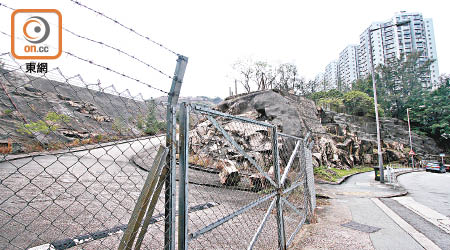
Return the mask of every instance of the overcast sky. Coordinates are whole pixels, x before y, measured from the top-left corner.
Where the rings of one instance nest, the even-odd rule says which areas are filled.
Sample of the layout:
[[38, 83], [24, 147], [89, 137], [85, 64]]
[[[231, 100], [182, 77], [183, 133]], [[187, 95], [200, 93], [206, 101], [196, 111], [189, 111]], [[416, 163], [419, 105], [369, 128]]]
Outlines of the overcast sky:
[[[308, 79], [313, 79], [317, 73], [322, 72], [328, 62], [338, 58], [339, 52], [350, 44], [359, 44], [359, 36], [372, 22], [388, 20], [398, 11], [421, 12], [425, 18], [433, 18], [440, 74], [450, 72], [450, 30], [449, 1], [417, 0], [394, 1], [390, 0], [368, 1], [236, 1], [232, 0], [222, 1], [115, 1], [99, 0], [93, 1], [79, 0], [79, 1], [112, 17], [189, 58], [185, 79], [182, 91], [182, 96], [195, 96], [200, 95], [226, 97], [228, 93], [228, 87], [234, 84], [230, 78], [231, 66], [237, 59], [250, 57], [275, 63], [292, 62], [298, 66], [301, 75]], [[172, 75], [174, 71], [176, 57], [112, 23], [66, 0], [0, 0], [13, 8], [54, 8], [61, 11], [63, 18], [63, 26], [77, 33], [118, 47], [134, 55]], [[147, 67], [106, 48], [82, 40], [63, 32], [63, 49], [136, 77], [166, 90], [170, 89], [170, 80]], [[81, 74], [86, 81], [97, 82], [97, 78], [104, 84], [113, 84], [119, 89], [129, 88], [133, 93], [141, 92], [145, 94], [154, 96], [159, 94], [132, 82], [63, 55], [60, 59], [48, 61], [50, 67], [60, 66], [64, 73], [68, 75]], [[11, 11], [0, 7], [0, 30], [9, 33]], [[10, 49], [10, 39], [0, 34], [0, 53]]]

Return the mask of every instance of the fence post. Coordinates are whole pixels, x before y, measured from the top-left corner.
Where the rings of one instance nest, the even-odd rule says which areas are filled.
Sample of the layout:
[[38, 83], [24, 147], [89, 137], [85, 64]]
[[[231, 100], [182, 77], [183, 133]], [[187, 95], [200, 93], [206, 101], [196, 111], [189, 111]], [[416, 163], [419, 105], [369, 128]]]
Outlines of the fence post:
[[301, 150], [299, 151], [300, 161], [300, 171], [303, 171], [305, 174], [305, 178], [306, 178], [303, 184], [304, 193], [305, 217], [305, 222], [309, 224], [310, 223], [309, 210], [310, 199], [308, 182], [307, 169], [307, 159], [306, 161], [307, 156], [306, 152], [307, 146], [307, 142], [308, 136], [306, 136], [301, 142]]
[[280, 169], [279, 162], [278, 136], [277, 128], [275, 125], [272, 130], [273, 131], [272, 136], [273, 136], [272, 141], [273, 149], [273, 157], [274, 171], [276, 182], [278, 186], [277, 188], [278, 192], [276, 199], [277, 214], [277, 218], [278, 238], [279, 249], [284, 250], [286, 249], [285, 232], [284, 227], [283, 210], [281, 197], [282, 193], [282, 189]]
[[305, 145], [305, 157], [306, 169], [305, 167], [306, 173], [306, 182], [307, 189], [304, 189], [307, 191], [308, 197], [308, 208], [307, 210], [308, 212], [307, 220], [310, 224], [313, 220], [314, 221], [316, 202], [315, 184], [314, 181], [314, 172], [312, 162], [312, 153], [311, 151], [314, 144], [313, 140], [309, 144]]
[[169, 154], [167, 158], [167, 167], [169, 168], [168, 175], [165, 182], [165, 215], [164, 248], [166, 250], [175, 250], [175, 197], [176, 175], [175, 171], [176, 165], [176, 110], [186, 67], [187, 66], [188, 58], [182, 55], [178, 55], [177, 63], [170, 91], [168, 96], [167, 113], [167, 122], [166, 145], [169, 149]]
[[183, 103], [180, 108], [180, 137], [179, 139], [180, 143], [179, 154], [180, 154], [179, 161], [179, 200], [178, 209], [179, 213], [178, 218], [178, 249], [183, 250], [188, 249], [188, 175], [189, 153], [189, 146], [188, 142], [189, 136], [189, 106], [185, 103]]

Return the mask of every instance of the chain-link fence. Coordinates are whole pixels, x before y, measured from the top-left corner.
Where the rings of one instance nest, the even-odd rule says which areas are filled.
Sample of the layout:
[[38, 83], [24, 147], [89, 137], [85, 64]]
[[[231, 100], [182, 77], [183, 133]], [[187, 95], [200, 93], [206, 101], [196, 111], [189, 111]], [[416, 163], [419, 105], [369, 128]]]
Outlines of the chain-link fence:
[[[309, 219], [315, 206], [314, 186], [311, 159], [311, 142], [306, 139], [280, 133], [275, 126], [252, 119], [252, 115], [233, 116], [198, 106], [184, 106], [180, 115], [180, 144], [171, 138], [177, 138], [176, 109], [177, 95], [170, 95], [162, 101], [145, 100], [140, 96], [132, 96], [127, 91], [119, 93], [113, 86], [104, 88], [100, 85], [86, 83], [80, 76], [67, 77], [58, 68], [40, 76], [27, 74], [23, 65], [11, 60], [2, 66], [0, 80], [2, 89], [0, 93], [1, 125], [0, 191], [3, 195], [0, 201], [0, 246], [4, 249], [23, 249], [37, 247], [52, 249], [80, 248], [85, 249], [116, 249], [133, 219], [135, 207], [140, 204], [142, 193], [151, 175], [156, 175], [154, 190], [164, 190], [164, 195], [146, 198], [148, 204], [152, 198], [152, 211], [141, 227], [142, 217], [133, 232], [136, 236], [139, 230], [144, 232], [140, 243], [143, 249], [174, 249], [176, 235], [180, 244], [195, 249], [275, 249], [290, 245], [303, 224]], [[167, 146], [170, 151], [163, 171], [154, 172], [152, 166], [160, 146]], [[179, 92], [181, 82], [175, 77], [170, 93]], [[179, 72], [185, 60], [180, 56], [175, 76]], [[176, 189], [180, 189], [178, 211], [176, 205]], [[180, 163], [178, 178], [175, 174], [177, 159]], [[178, 216], [178, 236], [176, 232], [175, 217]]]
[[[28, 74], [26, 67], [4, 53], [0, 70], [0, 183], [0, 249], [26, 249], [36, 247], [40, 249], [67, 249], [72, 247], [86, 249], [116, 249], [129, 222], [133, 211], [159, 147], [173, 144], [175, 116], [174, 109], [187, 59], [180, 55], [170, 95], [161, 94], [161, 98], [143, 100], [142, 95], [132, 96], [129, 91], [118, 92], [114, 86], [105, 87], [85, 82], [81, 76], [67, 77], [57, 68], [38, 74]], [[154, 211], [142, 244], [144, 249], [161, 249], [176, 244], [170, 240], [174, 231], [174, 199], [166, 199], [165, 196], [171, 197], [174, 192], [171, 181], [172, 173], [168, 170], [167, 179], [159, 180], [156, 189], [166, 186], [164, 195], [158, 196]], [[174, 164], [169, 161], [163, 167], [167, 169]]]
[[[177, 116], [178, 97], [188, 59], [114, 18], [74, 0], [69, 1], [84, 11], [82, 15], [98, 18], [95, 22], [105, 21], [101, 28], [114, 30], [112, 41], [103, 36], [92, 38], [61, 26], [63, 33], [81, 45], [68, 47], [74, 51], [64, 51], [58, 67], [50, 68], [43, 62], [18, 62], [8, 52], [0, 54], [0, 207], [0, 249], [132, 249], [175, 249], [177, 241], [180, 249], [239, 249], [246, 248], [269, 249], [283, 249], [291, 244], [296, 234], [312, 214], [315, 204], [310, 148], [311, 142], [306, 139], [279, 133], [274, 125], [258, 121], [251, 115], [233, 116], [198, 106], [182, 106], [182, 112]], [[152, 60], [159, 57], [158, 49], [178, 58], [174, 75], [166, 73], [174, 67], [165, 58], [158, 64]], [[141, 41], [134, 40], [131, 48], [116, 42], [117, 37], [129, 34], [138, 37]], [[0, 30], [0, 35], [8, 40], [24, 38]], [[0, 3], [0, 11], [13, 12], [15, 8]], [[124, 86], [144, 91], [143, 95], [123, 90]], [[149, 57], [139, 54], [142, 46], [153, 53]], [[80, 75], [72, 75], [66, 72], [83, 72], [88, 82]], [[103, 50], [100, 55], [88, 53]], [[95, 82], [91, 77], [103, 77]], [[102, 81], [116, 84], [107, 86]], [[114, 59], [112, 53], [121, 57]], [[88, 45], [92, 50], [84, 50]]]
[[[291, 244], [296, 234], [305, 222], [312, 215], [314, 200], [310, 198], [314, 191], [314, 184], [308, 151], [309, 142], [303, 138], [287, 135], [277, 132], [277, 128], [270, 124], [254, 120], [251, 113], [240, 116], [233, 116], [215, 111], [201, 106], [184, 105], [181, 110], [180, 145], [180, 202], [179, 243], [183, 248], [202, 249], [282, 249]], [[190, 208], [202, 205], [204, 209], [194, 211]]]

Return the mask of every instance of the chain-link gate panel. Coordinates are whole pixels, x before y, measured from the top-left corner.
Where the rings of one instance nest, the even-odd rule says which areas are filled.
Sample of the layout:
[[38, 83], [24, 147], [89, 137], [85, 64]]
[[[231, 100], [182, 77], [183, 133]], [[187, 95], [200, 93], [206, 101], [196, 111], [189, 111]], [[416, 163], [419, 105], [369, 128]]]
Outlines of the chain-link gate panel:
[[180, 211], [186, 214], [186, 230], [180, 229], [179, 234], [186, 234], [185, 242], [179, 242], [181, 248], [188, 247], [195, 249], [272, 249], [284, 248], [291, 241], [306, 219], [306, 204], [307, 194], [304, 190], [306, 184], [305, 159], [300, 157], [304, 143], [303, 138], [280, 134], [273, 125], [251, 119], [251, 114], [234, 116], [222, 113], [200, 106], [184, 104], [180, 131], [181, 144], [180, 153], [180, 169], [187, 172], [185, 186], [180, 189], [180, 196], [184, 196], [180, 201]]

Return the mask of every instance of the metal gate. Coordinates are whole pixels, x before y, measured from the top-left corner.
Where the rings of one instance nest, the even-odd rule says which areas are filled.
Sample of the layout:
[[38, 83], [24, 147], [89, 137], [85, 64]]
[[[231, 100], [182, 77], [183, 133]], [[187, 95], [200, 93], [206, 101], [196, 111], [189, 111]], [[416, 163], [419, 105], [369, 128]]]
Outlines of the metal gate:
[[182, 104], [180, 112], [179, 187], [178, 248], [183, 249], [191, 248], [198, 249], [286, 249], [293, 241], [295, 236], [303, 224], [310, 219], [315, 206], [313, 178], [310, 149], [313, 143], [307, 138], [302, 138], [278, 132], [277, 126], [258, 120], [258, 113], [248, 113], [242, 116], [235, 116], [219, 112], [202, 106]]

